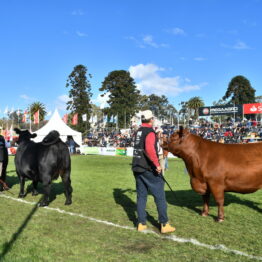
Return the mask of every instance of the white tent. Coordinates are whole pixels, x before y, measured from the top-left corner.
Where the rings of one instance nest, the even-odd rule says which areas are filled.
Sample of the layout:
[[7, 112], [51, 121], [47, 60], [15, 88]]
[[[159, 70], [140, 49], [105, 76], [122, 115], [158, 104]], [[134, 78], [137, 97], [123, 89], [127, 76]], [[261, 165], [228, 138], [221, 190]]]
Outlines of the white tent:
[[39, 142], [43, 140], [43, 139], [50, 131], [55, 130], [59, 132], [60, 133], [60, 137], [62, 141], [66, 142], [67, 138], [67, 136], [72, 136], [76, 143], [80, 146], [81, 146], [82, 142], [82, 133], [74, 130], [70, 128], [70, 127], [66, 125], [60, 116], [57, 110], [57, 108], [54, 113], [46, 125], [45, 125], [34, 133], [38, 134], [37, 135], [37, 137], [33, 139], [35, 142]]

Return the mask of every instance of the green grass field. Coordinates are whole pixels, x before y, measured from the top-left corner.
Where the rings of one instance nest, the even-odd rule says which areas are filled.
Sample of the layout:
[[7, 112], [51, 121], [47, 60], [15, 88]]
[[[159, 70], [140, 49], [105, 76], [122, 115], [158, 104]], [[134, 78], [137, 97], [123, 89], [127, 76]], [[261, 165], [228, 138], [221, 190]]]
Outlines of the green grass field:
[[[213, 250], [188, 243], [181, 243], [163, 238], [158, 234], [144, 234], [131, 230], [108, 225], [76, 216], [72, 216], [44, 208], [37, 208], [32, 205], [1, 197], [0, 201], [1, 219], [0, 229], [1, 261], [19, 262], [50, 261], [143, 261], [258, 261], [251, 258], [219, 250]], [[225, 222], [221, 223], [213, 222], [218, 211], [212, 199], [211, 205], [210, 216], [205, 218], [199, 215], [202, 205], [202, 198], [192, 191], [189, 182], [189, 177], [185, 171], [183, 162], [179, 160], [169, 160], [170, 169], [165, 176], [175, 190], [176, 198], [166, 186], [166, 192], [170, 222], [178, 228], [174, 236], [188, 239], [192, 238], [209, 245], [223, 245], [230, 249], [238, 250], [247, 254], [262, 258], [262, 191], [247, 195], [227, 193], [225, 203]], [[130, 168], [131, 158], [125, 157], [87, 156], [72, 156], [72, 165], [73, 204], [69, 206], [64, 206], [63, 186], [60, 179], [55, 182], [52, 187], [52, 196], [56, 198], [50, 203], [50, 207], [57, 208], [125, 226], [134, 227], [135, 219], [135, 203], [136, 197], [134, 180]], [[19, 186], [12, 157], [10, 161], [8, 172], [8, 183], [13, 187], [10, 191], [16, 195], [6, 192], [0, 194], [16, 198], [19, 190]], [[149, 196], [147, 207], [149, 218], [149, 229], [157, 232], [157, 214], [153, 198]], [[42, 196], [33, 197], [29, 194], [25, 197], [25, 201], [37, 202]]]

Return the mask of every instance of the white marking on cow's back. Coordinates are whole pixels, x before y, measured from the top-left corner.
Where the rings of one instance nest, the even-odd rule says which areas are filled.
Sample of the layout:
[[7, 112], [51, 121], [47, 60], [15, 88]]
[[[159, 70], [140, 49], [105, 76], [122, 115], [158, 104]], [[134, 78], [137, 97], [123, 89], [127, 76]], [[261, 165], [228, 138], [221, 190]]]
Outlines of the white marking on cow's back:
[[[231, 253], [237, 255], [243, 256], [248, 258], [262, 261], [262, 257], [258, 256], [251, 255], [241, 251], [228, 248], [225, 246], [221, 244], [215, 245], [211, 245], [199, 242], [198, 240], [194, 239], [190, 239], [178, 237], [174, 235], [169, 235], [167, 236], [161, 235], [151, 230], [147, 230], [142, 233], [148, 234], [152, 234], [162, 239], [165, 239], [181, 243], [188, 243], [205, 248], [212, 250], [218, 250], [222, 251], [226, 253]], [[110, 226], [111, 226], [123, 229], [132, 230], [132, 231], [137, 230], [133, 227], [120, 225], [109, 221], [98, 219], [92, 217], [86, 216], [82, 214], [66, 211], [59, 208], [55, 208], [46, 206], [48, 207], [44, 207], [44, 210], [45, 209], [68, 215], [85, 219]], [[0, 194], [0, 197], [13, 200], [18, 202], [27, 204], [32, 205], [36, 205], [37, 203], [36, 202], [32, 202], [21, 199], [8, 196], [4, 194]]]

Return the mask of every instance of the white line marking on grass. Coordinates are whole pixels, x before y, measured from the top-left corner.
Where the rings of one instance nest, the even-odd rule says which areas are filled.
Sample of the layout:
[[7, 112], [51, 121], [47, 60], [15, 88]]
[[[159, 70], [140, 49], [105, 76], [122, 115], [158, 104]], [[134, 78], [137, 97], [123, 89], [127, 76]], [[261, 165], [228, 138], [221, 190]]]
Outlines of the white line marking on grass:
[[[222, 251], [226, 253], [230, 253], [250, 258], [250, 259], [254, 259], [262, 261], [262, 257], [258, 256], [250, 255], [241, 251], [236, 250], [228, 248], [225, 246], [221, 244], [215, 245], [211, 245], [199, 242], [198, 240], [194, 239], [189, 239], [178, 237], [174, 235], [163, 236], [151, 230], [147, 230], [143, 232], [146, 234], [152, 234], [162, 239], [167, 239], [176, 242], [183, 243], [187, 243], [194, 244], [192, 245], [203, 247], [212, 250], [218, 250]], [[91, 217], [83, 215], [84, 214], [75, 213], [63, 210], [59, 208], [45, 207], [44, 206], [45, 209], [68, 215], [82, 218], [99, 223], [119, 228], [130, 230], [137, 230], [133, 227], [128, 226], [124, 226], [107, 221], [98, 219]], [[22, 203], [33, 205], [37, 204], [36, 202], [32, 202], [12, 197], [2, 194], [0, 194], [0, 197], [13, 200]]]

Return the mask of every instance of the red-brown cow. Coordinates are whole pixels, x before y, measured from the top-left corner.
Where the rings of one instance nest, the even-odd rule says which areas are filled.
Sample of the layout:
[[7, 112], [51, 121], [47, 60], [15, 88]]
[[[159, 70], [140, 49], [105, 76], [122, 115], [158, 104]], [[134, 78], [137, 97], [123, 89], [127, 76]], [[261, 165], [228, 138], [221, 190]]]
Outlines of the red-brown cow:
[[180, 130], [172, 135], [168, 144], [164, 145], [164, 149], [167, 149], [176, 156], [183, 159], [189, 174], [192, 189], [203, 196], [204, 205], [203, 207], [202, 216], [207, 216], [209, 211], [209, 205], [210, 193], [212, 193], [218, 206], [218, 216], [217, 221], [221, 223], [224, 219], [224, 192], [248, 193], [252, 193], [262, 188], [262, 143], [248, 144], [222, 144], [206, 140], [198, 136], [189, 133], [187, 129], [180, 128]]

